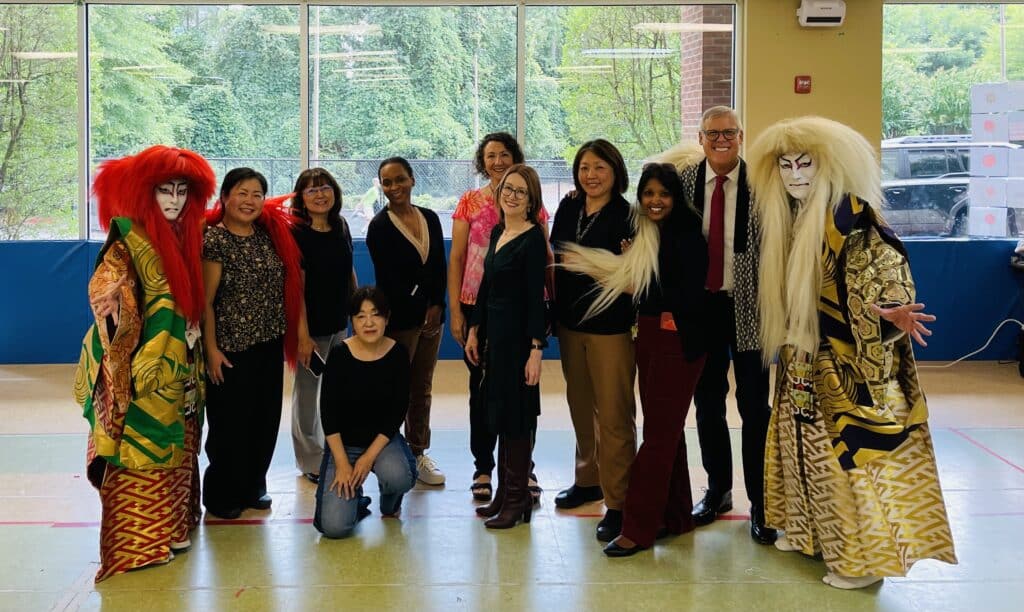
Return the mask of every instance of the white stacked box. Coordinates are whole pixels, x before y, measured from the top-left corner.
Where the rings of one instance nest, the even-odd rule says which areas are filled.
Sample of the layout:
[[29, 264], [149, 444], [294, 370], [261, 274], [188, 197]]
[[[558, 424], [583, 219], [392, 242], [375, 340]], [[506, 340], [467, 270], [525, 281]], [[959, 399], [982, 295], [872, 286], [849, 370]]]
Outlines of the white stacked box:
[[[1024, 150], [1012, 150], [1004, 147], [972, 147], [970, 154], [970, 171], [969, 192], [970, 204], [968, 231], [970, 235], [979, 236], [1002, 237], [1007, 235], [1007, 207], [1024, 208]], [[972, 138], [974, 142], [1004, 143], [1024, 140], [1024, 81], [978, 84], [971, 88], [971, 118]]]

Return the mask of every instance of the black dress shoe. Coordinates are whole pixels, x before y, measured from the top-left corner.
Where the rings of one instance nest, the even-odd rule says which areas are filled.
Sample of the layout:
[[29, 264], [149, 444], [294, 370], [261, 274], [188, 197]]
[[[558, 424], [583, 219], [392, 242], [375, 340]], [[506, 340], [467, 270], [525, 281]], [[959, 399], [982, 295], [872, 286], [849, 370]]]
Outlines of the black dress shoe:
[[555, 499], [555, 506], [562, 509], [570, 509], [578, 507], [585, 503], [597, 501], [603, 499], [603, 493], [600, 486], [596, 485], [587, 487], [582, 487], [574, 484], [567, 489], [560, 492]]
[[702, 526], [710, 524], [716, 520], [717, 515], [733, 509], [731, 491], [726, 492], [720, 495], [709, 490], [705, 494], [704, 498], [694, 506], [691, 515], [694, 521], [697, 526]]
[[249, 508], [260, 510], [266, 510], [271, 508], [272, 503], [272, 499], [270, 495], [265, 493], [257, 499], [247, 504], [248, 509]]
[[777, 531], [765, 525], [763, 509], [756, 506], [751, 508], [750, 514], [751, 516], [750, 533], [753, 540], [764, 545], [769, 545], [774, 543], [777, 538]]
[[314, 484], [318, 484], [319, 480], [319, 474], [314, 473], [310, 472], [311, 473], [304, 473], [303, 476], [309, 481]]
[[630, 548], [621, 547], [616, 542], [612, 541], [603, 549], [604, 554], [610, 557], [626, 557], [631, 556], [647, 548], [636, 545]]
[[596, 530], [596, 536], [599, 541], [610, 542], [620, 535], [622, 528], [622, 520], [623, 516], [621, 510], [616, 510], [608, 509], [604, 517], [599, 523]]

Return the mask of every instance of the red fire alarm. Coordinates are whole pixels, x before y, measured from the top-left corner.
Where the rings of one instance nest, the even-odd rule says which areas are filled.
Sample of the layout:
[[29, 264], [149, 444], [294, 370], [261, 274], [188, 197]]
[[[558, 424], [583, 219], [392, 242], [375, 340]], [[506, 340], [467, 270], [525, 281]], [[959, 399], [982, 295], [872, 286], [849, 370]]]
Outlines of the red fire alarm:
[[794, 92], [798, 94], [807, 94], [811, 92], [811, 86], [812, 80], [810, 75], [794, 76]]

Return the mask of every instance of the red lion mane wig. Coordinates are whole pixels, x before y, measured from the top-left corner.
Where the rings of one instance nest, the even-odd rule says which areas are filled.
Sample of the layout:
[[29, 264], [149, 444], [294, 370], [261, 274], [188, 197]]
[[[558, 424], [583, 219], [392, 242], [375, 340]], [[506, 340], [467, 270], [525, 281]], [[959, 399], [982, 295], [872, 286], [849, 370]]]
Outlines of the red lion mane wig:
[[[304, 294], [301, 265], [301, 254], [291, 230], [304, 222], [284, 204], [295, 195], [290, 193], [285, 195], [266, 198], [262, 211], [256, 222], [266, 230], [273, 244], [275, 251], [285, 266], [285, 285], [284, 289], [286, 322], [285, 347], [285, 357], [289, 366], [294, 369], [297, 361], [298, 328], [303, 306]], [[214, 207], [206, 212], [206, 224], [211, 227], [220, 224], [224, 215], [224, 204], [219, 198]]]
[[[125, 217], [143, 229], [160, 258], [176, 303], [189, 322], [198, 323], [205, 308], [201, 260], [205, 208], [216, 189], [216, 177], [208, 162], [201, 156], [189, 150], [156, 144], [134, 155], [102, 163], [94, 180], [93, 190], [98, 202], [99, 223], [107, 231], [113, 217]], [[156, 204], [154, 191], [157, 186], [174, 179], [185, 179], [188, 183], [188, 193], [186, 205], [175, 222], [169, 222]]]

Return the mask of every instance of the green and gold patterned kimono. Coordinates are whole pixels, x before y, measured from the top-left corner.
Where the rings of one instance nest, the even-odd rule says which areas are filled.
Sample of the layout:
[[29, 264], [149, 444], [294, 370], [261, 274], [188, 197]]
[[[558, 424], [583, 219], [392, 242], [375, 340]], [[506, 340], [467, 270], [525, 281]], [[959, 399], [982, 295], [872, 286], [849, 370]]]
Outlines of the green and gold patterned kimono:
[[89, 301], [109, 292], [122, 277], [128, 279], [120, 288], [119, 323], [115, 326], [110, 318], [98, 319], [86, 334], [75, 379], [74, 395], [91, 427], [86, 463], [90, 482], [99, 489], [103, 512], [101, 528], [101, 565], [96, 577], [97, 582], [111, 575], [155, 563], [167, 562], [172, 556], [170, 544], [186, 542], [199, 517], [198, 456], [201, 433], [204, 383], [202, 353], [195, 326], [191, 328], [174, 300], [159, 256], [141, 229], [126, 218], [115, 218], [89, 284]]
[[765, 512], [767, 525], [785, 530], [788, 541], [806, 555], [822, 554], [829, 571], [846, 576], [903, 576], [917, 560], [928, 558], [957, 563], [937, 473], [924, 396], [920, 388], [910, 338], [870, 310], [870, 304], [891, 305], [912, 303], [916, 293], [903, 245], [867, 204], [849, 195], [828, 217], [822, 255], [823, 278], [819, 304], [821, 343], [815, 356], [788, 346], [781, 351], [777, 372], [777, 389], [766, 448], [765, 477]]

